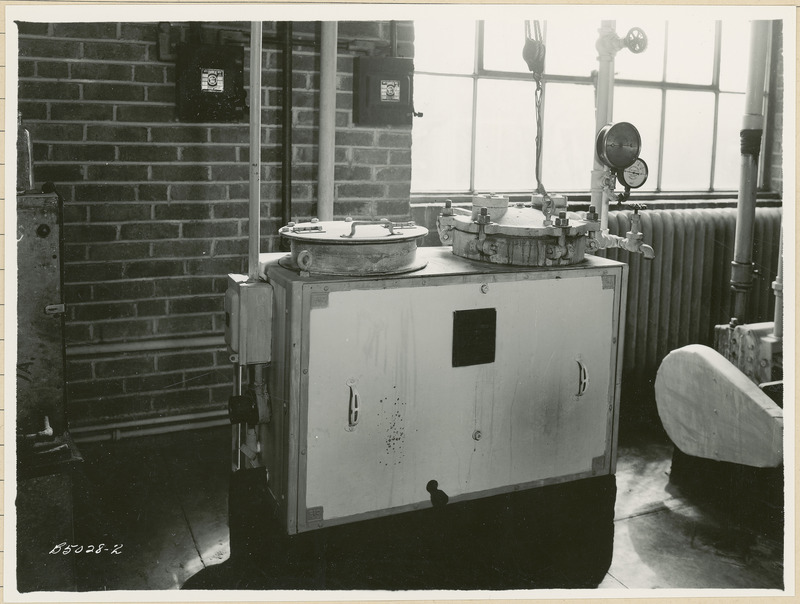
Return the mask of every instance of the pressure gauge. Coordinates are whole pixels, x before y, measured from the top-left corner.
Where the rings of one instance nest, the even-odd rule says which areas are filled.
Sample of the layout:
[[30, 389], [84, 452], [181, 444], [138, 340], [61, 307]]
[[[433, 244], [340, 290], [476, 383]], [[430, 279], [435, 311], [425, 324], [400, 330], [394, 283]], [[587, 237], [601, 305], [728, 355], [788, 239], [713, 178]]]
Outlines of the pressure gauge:
[[621, 184], [626, 187], [632, 189], [636, 189], [644, 185], [648, 177], [648, 167], [644, 160], [638, 158], [629, 166], [617, 172], [618, 178]]
[[610, 168], [618, 170], [629, 167], [638, 157], [641, 147], [641, 140], [638, 130], [631, 124], [627, 122], [618, 122], [620, 123], [606, 125], [599, 132], [596, 139], [596, 152], [599, 159]]

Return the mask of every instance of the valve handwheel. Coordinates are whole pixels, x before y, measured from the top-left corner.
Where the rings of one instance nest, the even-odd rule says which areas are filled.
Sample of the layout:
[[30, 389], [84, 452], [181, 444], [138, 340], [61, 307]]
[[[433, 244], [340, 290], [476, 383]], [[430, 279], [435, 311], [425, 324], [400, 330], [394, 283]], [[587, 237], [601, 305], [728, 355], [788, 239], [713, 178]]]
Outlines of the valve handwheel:
[[639, 54], [645, 51], [647, 47], [647, 37], [644, 31], [641, 28], [635, 27], [629, 30], [624, 40], [624, 44], [633, 54]]

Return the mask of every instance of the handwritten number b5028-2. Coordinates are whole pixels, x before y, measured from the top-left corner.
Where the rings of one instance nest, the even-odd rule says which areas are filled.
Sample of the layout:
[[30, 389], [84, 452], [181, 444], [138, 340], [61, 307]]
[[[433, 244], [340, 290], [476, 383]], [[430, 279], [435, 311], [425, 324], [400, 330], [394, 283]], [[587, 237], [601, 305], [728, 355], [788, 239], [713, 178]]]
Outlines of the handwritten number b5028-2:
[[67, 542], [62, 542], [54, 547], [48, 554], [55, 555], [60, 554], [64, 555], [85, 553], [90, 554], [92, 553], [97, 554], [106, 553], [112, 555], [120, 555], [122, 552], [123, 544], [116, 544], [112, 547], [103, 543], [96, 545], [92, 544], [88, 546], [72, 544], [67, 544]]

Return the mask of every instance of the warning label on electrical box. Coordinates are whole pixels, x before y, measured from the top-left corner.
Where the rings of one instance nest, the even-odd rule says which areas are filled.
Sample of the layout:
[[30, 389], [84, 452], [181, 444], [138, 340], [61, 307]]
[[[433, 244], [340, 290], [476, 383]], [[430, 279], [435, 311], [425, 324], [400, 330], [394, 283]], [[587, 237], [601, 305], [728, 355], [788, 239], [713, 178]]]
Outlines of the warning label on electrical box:
[[394, 102], [400, 102], [400, 82], [396, 80], [381, 80], [381, 101]]
[[204, 92], [224, 92], [224, 70], [218, 69], [201, 69], [201, 90]]

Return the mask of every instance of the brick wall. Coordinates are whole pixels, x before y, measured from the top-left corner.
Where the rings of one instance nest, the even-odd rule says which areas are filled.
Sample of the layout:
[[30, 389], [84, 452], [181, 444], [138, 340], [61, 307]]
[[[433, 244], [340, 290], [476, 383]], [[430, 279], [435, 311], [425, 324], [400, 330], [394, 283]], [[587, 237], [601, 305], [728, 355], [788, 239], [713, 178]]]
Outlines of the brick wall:
[[[34, 142], [36, 185], [52, 180], [65, 200], [65, 286], [67, 307], [68, 411], [73, 426], [222, 408], [226, 405], [232, 373], [224, 349], [215, 343], [194, 346], [200, 336], [219, 336], [224, 331], [223, 296], [227, 272], [246, 272], [249, 132], [247, 120], [231, 124], [193, 124], [177, 122], [175, 99], [175, 63], [158, 59], [158, 23], [19, 23], [19, 107]], [[411, 127], [363, 128], [352, 125], [352, 69], [355, 55], [388, 53], [389, 22], [343, 22], [339, 23], [335, 172], [335, 216], [408, 218], [409, 207]], [[293, 218], [302, 219], [315, 215], [318, 109], [319, 55], [313, 43], [295, 47], [293, 78]], [[265, 23], [262, 104], [262, 251], [277, 251], [281, 211], [281, 49], [268, 41], [279, 33], [276, 23]], [[203, 37], [214, 38], [219, 31], [249, 33], [248, 23], [203, 24]], [[400, 23], [398, 27], [399, 56], [413, 56], [411, 23]], [[318, 41], [318, 23], [295, 23], [296, 34]], [[172, 24], [173, 38], [189, 30], [189, 24]], [[157, 350], [136, 352], [133, 347], [155, 343]], [[246, 51], [244, 82], [249, 82]], [[173, 343], [188, 338], [186, 346]]]

